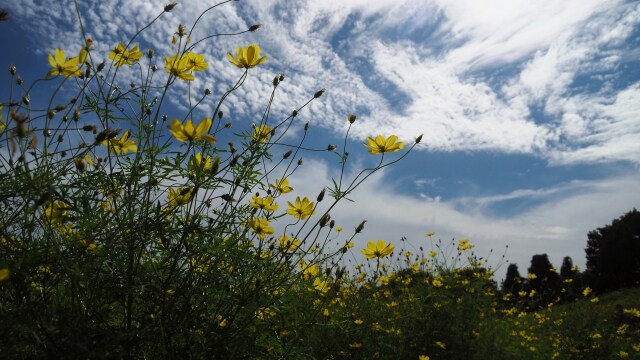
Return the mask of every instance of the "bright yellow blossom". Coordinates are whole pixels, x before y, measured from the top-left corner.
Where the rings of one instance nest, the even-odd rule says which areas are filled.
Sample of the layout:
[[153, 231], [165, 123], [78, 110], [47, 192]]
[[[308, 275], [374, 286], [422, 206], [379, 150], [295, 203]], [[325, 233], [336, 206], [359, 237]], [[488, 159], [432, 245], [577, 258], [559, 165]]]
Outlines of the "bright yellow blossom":
[[530, 273], [526, 276], [530, 279], [536, 279], [537, 277], [537, 275], [533, 273]]
[[277, 193], [282, 194], [288, 193], [294, 190], [293, 189], [293, 188], [288, 185], [288, 179], [284, 178], [285, 179], [277, 179], [275, 180], [275, 184], [270, 184], [269, 186], [274, 189]]
[[44, 217], [47, 222], [53, 225], [61, 225], [67, 220], [68, 210], [69, 206], [62, 201], [58, 200], [48, 204], [44, 209]]
[[397, 142], [398, 138], [397, 136], [393, 135], [385, 139], [382, 135], [377, 135], [375, 139], [368, 137], [367, 140], [366, 147], [369, 148], [369, 153], [373, 155], [380, 154], [388, 152], [396, 152], [402, 149], [406, 145], [402, 142]]
[[204, 70], [208, 68], [208, 64], [205, 60], [203, 54], [197, 54], [190, 52], [178, 58], [178, 54], [171, 57], [165, 57], [165, 71], [170, 74], [183, 80], [188, 81], [194, 80], [195, 78], [192, 72]]
[[133, 152], [137, 152], [137, 146], [134, 140], [128, 139], [131, 131], [127, 130], [120, 139], [114, 138], [115, 139], [103, 140], [102, 145], [108, 146], [109, 152], [116, 154], [122, 153], [125, 154], [129, 151]]
[[203, 140], [210, 144], [215, 143], [216, 139], [211, 135], [207, 133], [213, 122], [207, 117], [195, 128], [191, 120], [187, 120], [184, 126], [178, 119], [174, 119], [168, 128], [173, 136], [180, 142], [193, 141], [198, 141]]
[[269, 226], [269, 221], [265, 218], [261, 218], [255, 217], [255, 218], [248, 220], [248, 222], [252, 230], [256, 234], [261, 238], [265, 238], [269, 234], [274, 234], [274, 229]]
[[123, 65], [127, 65], [131, 66], [136, 62], [140, 60], [143, 54], [139, 49], [138, 45], [135, 45], [131, 50], [127, 50], [122, 42], [119, 42], [117, 46], [111, 50], [108, 56], [109, 59], [114, 61], [114, 66], [119, 67]]
[[369, 241], [367, 244], [367, 249], [361, 249], [361, 251], [365, 257], [370, 259], [375, 258], [381, 258], [393, 253], [394, 249], [394, 245], [391, 243], [387, 244], [384, 240], [378, 240], [377, 242]]
[[187, 55], [186, 59], [187, 66], [188, 66], [190, 70], [196, 71], [200, 71], [204, 70], [208, 68], [208, 64], [205, 60], [204, 54], [196, 54], [190, 51]]
[[10, 276], [10, 270], [7, 268], [4, 268], [0, 269], [0, 282], [2, 282], [8, 280]]
[[267, 125], [263, 124], [255, 128], [252, 136], [254, 140], [260, 143], [263, 143], [268, 142], [271, 134], [271, 130]]
[[288, 201], [289, 209], [285, 212], [290, 215], [296, 218], [303, 220], [305, 219], [314, 213], [314, 203], [310, 201], [307, 197], [303, 197], [302, 201], [298, 195], [294, 204]]
[[237, 48], [237, 58], [233, 56], [230, 52], [227, 54], [229, 59], [231, 63], [239, 68], [245, 68], [247, 69], [252, 68], [263, 63], [267, 60], [266, 56], [260, 57], [260, 46], [253, 44], [244, 48], [240, 47]]
[[314, 289], [320, 292], [325, 293], [329, 291], [330, 287], [327, 281], [316, 278], [313, 283], [313, 285]]
[[430, 357], [425, 355], [420, 355], [418, 360], [430, 360]]
[[47, 73], [47, 77], [54, 76], [62, 75], [66, 77], [81, 76], [82, 72], [78, 65], [80, 65], [77, 57], [73, 57], [68, 60], [63, 50], [59, 49], [54, 50], [55, 55], [50, 53], [48, 56], [48, 61], [52, 69]]
[[253, 195], [252, 200], [248, 202], [253, 208], [260, 209], [264, 210], [268, 212], [272, 212], [278, 209], [280, 207], [276, 204], [273, 204], [274, 198], [270, 196], [263, 198]]
[[437, 341], [436, 340], [435, 345], [441, 348], [442, 349], [446, 349], [446, 345], [442, 342], [441, 341]]
[[192, 195], [192, 189], [187, 187], [188, 188], [179, 188], [176, 190], [172, 188], [169, 188], [168, 201], [169, 206], [172, 207], [182, 206], [188, 204], [191, 199]]
[[300, 239], [295, 239], [290, 237], [286, 235], [283, 235], [278, 238], [278, 243], [280, 247], [283, 251], [293, 251], [297, 250], [301, 243]]
[[199, 152], [192, 156], [189, 162], [189, 166], [191, 170], [195, 172], [199, 170], [205, 171], [211, 169], [213, 165], [210, 155], [207, 155], [203, 162], [203, 158], [202, 153]]
[[592, 291], [593, 290], [589, 287], [588, 287], [584, 289], [582, 293], [585, 297], [589, 295]]

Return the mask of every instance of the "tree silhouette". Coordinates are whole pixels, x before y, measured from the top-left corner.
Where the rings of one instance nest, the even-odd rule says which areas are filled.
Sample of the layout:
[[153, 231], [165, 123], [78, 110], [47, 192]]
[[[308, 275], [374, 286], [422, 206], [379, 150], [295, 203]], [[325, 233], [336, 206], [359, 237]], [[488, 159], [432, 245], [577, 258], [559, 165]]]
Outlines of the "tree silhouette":
[[580, 274], [574, 266], [573, 264], [572, 257], [566, 256], [563, 261], [560, 271], [560, 277], [562, 281], [562, 285], [561, 296], [564, 301], [573, 300], [577, 297], [581, 290], [581, 278]]
[[502, 283], [502, 291], [505, 293], [510, 293], [514, 294], [522, 290], [522, 288], [524, 281], [519, 272], [517, 264], [512, 263], [508, 266], [505, 278]]
[[560, 277], [549, 260], [547, 254], [537, 254], [532, 257], [530, 266], [528, 270], [529, 274], [529, 290], [535, 290], [540, 297], [541, 303], [538, 305], [545, 305], [550, 302], [555, 300], [559, 296], [561, 282]]
[[640, 212], [634, 209], [609, 224], [589, 232], [586, 250], [587, 266], [586, 271], [590, 286], [601, 293], [624, 287], [640, 285]]

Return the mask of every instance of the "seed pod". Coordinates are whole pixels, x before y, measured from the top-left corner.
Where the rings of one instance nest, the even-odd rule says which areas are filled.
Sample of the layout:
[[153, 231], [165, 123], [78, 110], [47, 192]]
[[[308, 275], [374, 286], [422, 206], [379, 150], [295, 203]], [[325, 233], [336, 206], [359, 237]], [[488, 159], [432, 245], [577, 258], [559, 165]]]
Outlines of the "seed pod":
[[358, 226], [355, 231], [355, 233], [360, 233], [363, 229], [366, 222], [366, 220], [363, 220]]
[[291, 150], [287, 151], [283, 156], [283, 159], [287, 159], [291, 155], [293, 151]]
[[356, 120], [356, 115], [354, 114], [350, 114], [349, 116], [348, 114], [348, 119], [349, 123], [353, 124]]
[[320, 97], [324, 94], [325, 90], [326, 89], [322, 89], [318, 91], [314, 94], [314, 98], [318, 98]]
[[257, 30], [261, 27], [261, 24], [255, 24], [251, 26], [248, 31], [253, 32]]

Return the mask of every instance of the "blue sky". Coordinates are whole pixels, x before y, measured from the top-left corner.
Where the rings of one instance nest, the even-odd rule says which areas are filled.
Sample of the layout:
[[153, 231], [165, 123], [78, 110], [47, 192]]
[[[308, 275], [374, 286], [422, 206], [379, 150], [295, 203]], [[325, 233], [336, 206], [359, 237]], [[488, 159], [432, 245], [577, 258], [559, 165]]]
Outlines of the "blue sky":
[[[312, 125], [312, 145], [341, 144], [348, 113], [358, 114], [349, 146], [355, 166], [370, 164], [369, 154], [357, 150], [368, 135], [396, 134], [407, 142], [424, 133], [422, 144], [403, 162], [370, 179], [353, 197], [357, 204], [347, 204], [331, 215], [346, 228], [355, 227], [363, 218], [369, 221], [357, 245], [379, 238], [394, 241], [405, 235], [412, 244], [430, 246], [423, 234], [433, 231], [442, 240], [470, 238], [480, 256], [510, 246], [505, 257], [525, 271], [533, 254], [548, 253], [556, 267], [567, 254], [583, 268], [587, 232], [604, 225], [640, 204], [640, 3], [632, 1], [570, 0], [527, 1], [379, 0], [323, 1], [243, 0], [226, 4], [205, 16], [193, 34], [196, 39], [213, 33], [246, 29], [253, 23], [262, 23], [260, 31], [238, 37], [216, 38], [195, 50], [204, 53], [211, 67], [192, 84], [192, 92], [211, 88], [218, 97], [241, 73], [229, 64], [225, 54], [239, 46], [257, 42], [268, 59], [265, 65], [252, 70], [244, 87], [223, 108], [235, 121], [249, 125], [263, 110], [274, 74], [284, 73], [287, 77], [274, 104], [273, 116], [282, 116], [306, 101], [317, 89], [326, 88], [325, 95], [300, 114], [298, 131], [305, 121]], [[36, 0], [15, 1], [0, 0], [0, 6], [9, 9], [12, 18], [0, 34], [6, 50], [0, 53], [0, 66], [16, 65], [27, 83], [41, 77], [47, 67], [46, 54], [56, 48], [76, 53], [82, 43], [72, 1]], [[83, 0], [79, 2], [85, 28], [95, 44], [95, 53], [106, 54], [119, 40], [124, 40], [160, 12], [166, 1]], [[153, 47], [160, 56], [173, 52], [170, 39], [180, 23], [190, 26], [202, 10], [215, 2], [187, 0], [146, 31], [138, 41], [143, 49]], [[304, 169], [291, 178], [298, 191], [313, 196], [338, 173], [334, 155], [305, 156]], [[170, 111], [184, 111], [184, 84], [173, 98]], [[201, 116], [212, 111], [213, 101], [202, 105]]]

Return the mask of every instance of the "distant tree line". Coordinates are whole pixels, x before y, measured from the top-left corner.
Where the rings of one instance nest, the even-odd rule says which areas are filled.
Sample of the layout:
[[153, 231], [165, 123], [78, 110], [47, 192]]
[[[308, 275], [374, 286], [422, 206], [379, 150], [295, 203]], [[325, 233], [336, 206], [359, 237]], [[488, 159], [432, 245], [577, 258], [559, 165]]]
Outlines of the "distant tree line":
[[581, 296], [587, 287], [596, 293], [600, 294], [627, 287], [635, 287], [640, 285], [640, 212], [635, 209], [616, 219], [610, 224], [587, 233], [586, 261], [586, 269], [581, 272], [574, 265], [571, 257], [565, 257], [559, 271], [550, 262], [547, 254], [537, 254], [532, 257], [527, 274], [521, 275], [517, 264], [513, 263], [508, 266], [505, 278], [502, 283], [503, 301], [508, 305], [516, 305], [529, 311], [554, 303], [572, 301]]

